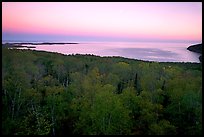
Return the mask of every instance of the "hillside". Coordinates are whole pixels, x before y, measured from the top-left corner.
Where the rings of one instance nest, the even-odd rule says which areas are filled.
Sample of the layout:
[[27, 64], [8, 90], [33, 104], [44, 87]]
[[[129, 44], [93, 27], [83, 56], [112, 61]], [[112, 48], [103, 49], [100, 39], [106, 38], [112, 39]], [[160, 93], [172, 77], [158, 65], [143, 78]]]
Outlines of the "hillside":
[[42, 51], [22, 50], [2, 48], [2, 134], [5, 135], [99, 135], [188, 135], [202, 135], [202, 65], [199, 63], [163, 63], [143, 61], [118, 57], [102, 57], [90, 55], [65, 55], [54, 53], [50, 53]]
[[202, 44], [203, 43], [199, 44], [198, 44], [190, 46], [187, 48], [188, 50], [193, 52], [200, 53], [201, 55], [199, 58], [200, 62], [202, 62]]

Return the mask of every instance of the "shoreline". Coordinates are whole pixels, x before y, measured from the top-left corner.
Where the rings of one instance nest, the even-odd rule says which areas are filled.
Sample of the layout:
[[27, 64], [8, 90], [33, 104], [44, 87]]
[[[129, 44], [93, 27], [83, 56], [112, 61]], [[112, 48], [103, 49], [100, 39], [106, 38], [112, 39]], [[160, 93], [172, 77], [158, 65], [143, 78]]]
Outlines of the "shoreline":
[[[28, 51], [30, 49], [34, 49], [37, 47], [31, 45], [52, 45], [57, 44], [61, 45], [66, 44], [68, 43], [56, 43], [55, 42], [51, 43], [36, 43], [26, 42], [18, 43], [14, 42], [16, 43], [6, 43], [2, 44], [2, 47], [14, 49], [18, 49], [19, 47], [19, 49], [23, 48], [21, 49], [25, 48], [26, 49], [27, 47]], [[162, 61], [148, 60], [144, 59], [144, 60], [136, 58], [130, 58], [123, 56], [100, 56], [101, 57], [120, 57], [124, 58], [133, 59], [144, 61], [153, 62], [166, 62], [181, 63], [201, 63], [202, 57], [200, 56], [198, 61], [193, 62], [187, 61]], [[71, 53], [69, 54], [65, 54], [58, 52], [46, 51], [44, 52], [57, 53], [65, 55], [71, 55]], [[92, 55], [90, 54], [89, 53], [87, 54], [80, 54], [82, 55]], [[81, 44], [79, 43], [69, 43], [70, 44]], [[29, 46], [25, 46], [24, 44], [30, 44]], [[96, 56], [98, 56], [98, 55], [91, 54], [93, 55]], [[75, 53], [78, 54], [80, 53]]]
[[[162, 63], [167, 64], [165, 63], [176, 64], [201, 64], [201, 62], [180, 62], [174, 61], [176, 62], [172, 61], [171, 62], [165, 61], [157, 61], [145, 60], [133, 58], [129, 58], [122, 56], [102, 56], [91, 54], [78, 54], [80, 53], [72, 54], [65, 54], [57, 52], [46, 51], [42, 50], [31, 50], [34, 52], [44, 53], [53, 54], [57, 54], [63, 56], [75, 56], [88, 57], [92, 57], [107, 58], [117, 58], [133, 61], [138, 61], [150, 63]], [[19, 49], [15, 48], [12, 49], [15, 50], [19, 50]], [[26, 50], [24, 49], [20, 49], [21, 50]], [[27, 50], [29, 50], [29, 49], [25, 49]]]

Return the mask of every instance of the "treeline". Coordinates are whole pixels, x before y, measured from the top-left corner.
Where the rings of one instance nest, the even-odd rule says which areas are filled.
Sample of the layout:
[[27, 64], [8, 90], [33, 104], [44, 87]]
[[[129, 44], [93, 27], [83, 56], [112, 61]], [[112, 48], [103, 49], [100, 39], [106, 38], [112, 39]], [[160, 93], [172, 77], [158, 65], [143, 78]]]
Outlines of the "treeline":
[[202, 68], [201, 64], [195, 63], [166, 63], [148, 62], [118, 57], [102, 57], [87, 55], [71, 55], [67, 56], [55, 53], [51, 53], [39, 51], [10, 49], [2, 48], [2, 134], [7, 135], [79, 135], [77, 134], [96, 135], [118, 135], [122, 134], [133, 135], [202, 135]]

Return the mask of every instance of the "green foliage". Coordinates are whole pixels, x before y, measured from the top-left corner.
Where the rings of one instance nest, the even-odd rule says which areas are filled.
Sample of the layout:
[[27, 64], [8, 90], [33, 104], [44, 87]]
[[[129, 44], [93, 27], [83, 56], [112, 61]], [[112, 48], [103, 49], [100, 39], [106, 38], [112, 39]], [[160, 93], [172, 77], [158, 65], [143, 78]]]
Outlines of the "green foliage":
[[130, 79], [131, 75], [131, 67], [128, 63], [124, 62], [119, 62], [115, 64], [114, 63], [112, 69], [113, 73], [119, 76], [120, 80], [125, 80], [125, 81]]
[[19, 122], [19, 128], [17, 132], [17, 133], [14, 134], [16, 135], [48, 135], [50, 131], [51, 127], [51, 126], [50, 122], [46, 119], [46, 114], [42, 114], [37, 111], [33, 111], [31, 112], [26, 116], [25, 116], [21, 122], [20, 124]]
[[96, 135], [122, 135], [126, 134], [135, 135], [202, 135], [202, 68], [201, 64], [193, 63], [169, 63], [147, 62], [117, 57], [101, 57], [90, 55], [70, 55], [66, 56], [60, 54], [29, 50], [19, 50], [2, 48], [2, 135], [71, 135], [75, 134]]
[[176, 133], [176, 127], [170, 124], [170, 122], [165, 120], [161, 120], [157, 125], [156, 123], [151, 125], [150, 126], [150, 133], [148, 134], [153, 135], [175, 135]]
[[104, 87], [98, 89], [96, 96], [95, 94], [95, 99], [92, 105], [86, 109], [82, 111], [79, 120], [76, 125], [76, 128], [81, 131], [82, 131], [82, 134], [102, 134], [106, 135], [125, 134], [129, 134], [131, 125], [130, 127], [131, 122], [129, 116], [129, 110], [124, 107], [123, 106], [121, 101], [119, 97], [113, 93], [114, 91], [114, 87], [110, 85], [104, 85]]

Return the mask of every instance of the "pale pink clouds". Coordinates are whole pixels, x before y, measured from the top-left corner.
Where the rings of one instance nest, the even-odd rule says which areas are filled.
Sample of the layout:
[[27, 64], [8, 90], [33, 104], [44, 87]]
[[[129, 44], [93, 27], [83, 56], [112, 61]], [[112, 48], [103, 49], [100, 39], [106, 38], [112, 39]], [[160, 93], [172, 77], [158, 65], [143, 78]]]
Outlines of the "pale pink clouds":
[[202, 41], [202, 2], [192, 3], [185, 2], [181, 3], [155, 3], [157, 2], [149, 3], [142, 3], [138, 2], [130, 3], [131, 2], [124, 3], [120, 2], [116, 3], [103, 3], [97, 2], [93, 3], [89, 2], [83, 3], [79, 2], [75, 3], [71, 2], [63, 3], [45, 3], [41, 2], [37, 3], [30, 3], [13, 2], [5, 3], [2, 3], [2, 24], [3, 32], [33, 33], [40, 34], [48, 34], [71, 35], [81, 35], [106, 36], [130, 38], [144, 38], [167, 39], [176, 39], [174, 40], [184, 39], [197, 40]]

